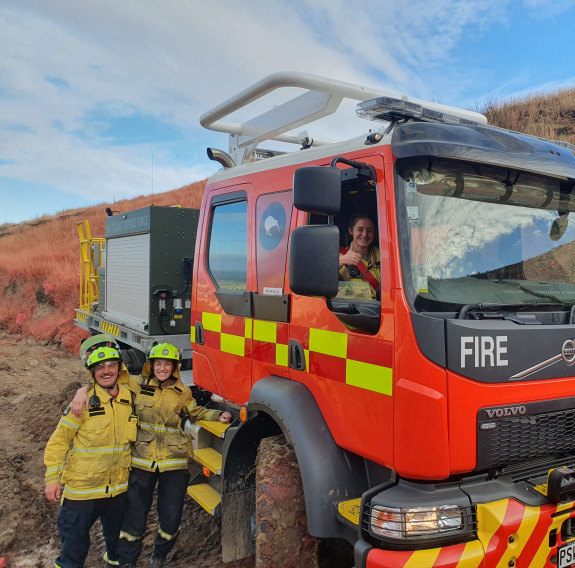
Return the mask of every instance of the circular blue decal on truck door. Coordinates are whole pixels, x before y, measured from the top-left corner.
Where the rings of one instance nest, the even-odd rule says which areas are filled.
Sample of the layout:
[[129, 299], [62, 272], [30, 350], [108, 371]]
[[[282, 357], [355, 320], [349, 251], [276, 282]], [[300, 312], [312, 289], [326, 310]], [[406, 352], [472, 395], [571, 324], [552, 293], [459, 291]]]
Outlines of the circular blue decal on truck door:
[[259, 227], [258, 234], [260, 243], [263, 248], [267, 250], [272, 250], [276, 248], [282, 240], [286, 227], [286, 216], [284, 208], [282, 204], [278, 202], [272, 202], [265, 210], [259, 222]]

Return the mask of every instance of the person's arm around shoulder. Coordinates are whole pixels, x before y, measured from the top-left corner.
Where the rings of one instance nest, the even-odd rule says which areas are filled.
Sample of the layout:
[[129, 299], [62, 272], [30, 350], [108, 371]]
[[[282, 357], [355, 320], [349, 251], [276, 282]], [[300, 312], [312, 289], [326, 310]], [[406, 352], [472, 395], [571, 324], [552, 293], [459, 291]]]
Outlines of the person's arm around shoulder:
[[79, 418], [82, 416], [82, 412], [84, 408], [89, 409], [89, 398], [88, 396], [89, 386], [85, 385], [78, 389], [70, 405], [70, 408], [73, 415]]

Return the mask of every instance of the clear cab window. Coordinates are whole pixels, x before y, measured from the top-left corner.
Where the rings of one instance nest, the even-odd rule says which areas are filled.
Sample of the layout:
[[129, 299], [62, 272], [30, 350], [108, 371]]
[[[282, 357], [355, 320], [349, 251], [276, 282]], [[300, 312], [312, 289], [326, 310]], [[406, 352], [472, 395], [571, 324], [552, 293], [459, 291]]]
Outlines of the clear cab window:
[[573, 188], [561, 180], [513, 170], [441, 159], [411, 159], [397, 162], [398, 220], [402, 250], [402, 268], [407, 295], [417, 310], [434, 312], [456, 310], [465, 305], [482, 303], [568, 306], [575, 303], [575, 229]]

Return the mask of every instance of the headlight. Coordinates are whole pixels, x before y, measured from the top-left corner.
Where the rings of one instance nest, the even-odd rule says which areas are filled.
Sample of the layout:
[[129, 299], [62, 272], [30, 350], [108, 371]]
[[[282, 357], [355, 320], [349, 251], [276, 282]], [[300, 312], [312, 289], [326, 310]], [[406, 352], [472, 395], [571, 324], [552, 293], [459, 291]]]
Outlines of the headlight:
[[372, 532], [377, 535], [399, 539], [404, 539], [439, 536], [456, 533], [463, 530], [465, 525], [464, 512], [461, 507], [454, 505], [449, 505], [434, 507], [421, 507], [405, 509], [392, 508], [375, 505], [371, 511], [370, 522]]

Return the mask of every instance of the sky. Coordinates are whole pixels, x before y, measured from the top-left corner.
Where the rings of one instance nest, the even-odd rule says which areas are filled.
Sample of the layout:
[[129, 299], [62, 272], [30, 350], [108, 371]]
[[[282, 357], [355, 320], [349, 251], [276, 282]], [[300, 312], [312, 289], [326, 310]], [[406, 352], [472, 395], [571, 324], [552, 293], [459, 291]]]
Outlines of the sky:
[[[73, 208], [163, 192], [206, 178], [221, 167], [206, 157], [207, 146], [228, 151], [227, 134], [205, 130], [199, 123], [200, 115], [274, 72], [301, 71], [477, 111], [488, 101], [502, 101], [575, 85], [572, 34], [575, 0], [387, 0], [271, 0], [267, 2], [219, 0], [0, 0], [0, 223], [14, 223]], [[344, 115], [323, 126], [325, 133], [308, 128], [310, 135], [328, 137], [358, 127]], [[253, 107], [236, 115], [241, 120], [252, 117]], [[371, 128], [364, 120], [363, 130], [351, 133], [359, 135]], [[354, 106], [345, 111], [353, 116]]]

